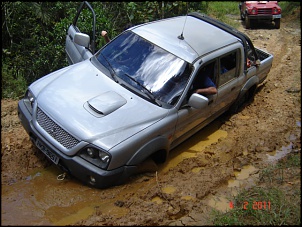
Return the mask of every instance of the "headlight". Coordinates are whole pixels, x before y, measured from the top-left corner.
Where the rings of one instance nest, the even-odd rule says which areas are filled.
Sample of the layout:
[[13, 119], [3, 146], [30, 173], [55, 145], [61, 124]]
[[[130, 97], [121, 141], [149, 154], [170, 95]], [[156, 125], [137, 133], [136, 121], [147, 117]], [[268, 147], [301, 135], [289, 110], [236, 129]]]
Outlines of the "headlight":
[[272, 13], [275, 14], [281, 14], [281, 9], [279, 9], [276, 7], [275, 6], [272, 10]]
[[254, 7], [252, 8], [247, 9], [248, 13], [254, 15], [256, 15], [258, 12], [257, 8]]
[[251, 14], [257, 14], [257, 8], [253, 8], [251, 12]]
[[25, 94], [24, 101], [26, 106], [28, 110], [32, 113], [32, 108], [33, 110], [34, 103], [36, 99], [32, 92], [28, 89]]
[[91, 163], [103, 169], [106, 169], [108, 166], [110, 162], [111, 158], [109, 154], [104, 151], [100, 149], [95, 147], [89, 146], [90, 147], [86, 147], [80, 151], [80, 157], [81, 157]]

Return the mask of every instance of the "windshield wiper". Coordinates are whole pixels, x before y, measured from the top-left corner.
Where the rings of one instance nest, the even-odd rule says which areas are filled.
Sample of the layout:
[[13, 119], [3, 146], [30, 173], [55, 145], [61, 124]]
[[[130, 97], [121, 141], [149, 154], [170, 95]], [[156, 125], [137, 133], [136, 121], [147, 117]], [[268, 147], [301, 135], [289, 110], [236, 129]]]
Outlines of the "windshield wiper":
[[112, 66], [105, 56], [101, 53], [103, 52], [100, 52], [100, 53], [105, 60], [109, 66], [109, 70], [111, 73], [110, 72], [112, 79], [116, 82], [118, 82], [118, 80], [115, 72]]
[[162, 106], [161, 103], [158, 102], [155, 98], [152, 92], [139, 82], [127, 74], [125, 73], [124, 75], [126, 76], [137, 84], [142, 88], [143, 88], [143, 93], [146, 94], [147, 94], [147, 96], [151, 99], [154, 104], [155, 102], [158, 106]]

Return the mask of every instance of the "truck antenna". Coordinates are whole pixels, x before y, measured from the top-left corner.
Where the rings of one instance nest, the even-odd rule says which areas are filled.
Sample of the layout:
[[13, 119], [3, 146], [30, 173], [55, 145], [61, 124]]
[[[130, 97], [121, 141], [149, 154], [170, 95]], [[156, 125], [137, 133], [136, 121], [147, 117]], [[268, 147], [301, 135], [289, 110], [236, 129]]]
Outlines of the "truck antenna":
[[187, 18], [188, 12], [188, 2], [186, 2], [187, 10], [186, 16], [184, 24], [181, 35], [180, 35], [177, 37], [181, 40], [185, 40], [184, 39], [183, 33]]

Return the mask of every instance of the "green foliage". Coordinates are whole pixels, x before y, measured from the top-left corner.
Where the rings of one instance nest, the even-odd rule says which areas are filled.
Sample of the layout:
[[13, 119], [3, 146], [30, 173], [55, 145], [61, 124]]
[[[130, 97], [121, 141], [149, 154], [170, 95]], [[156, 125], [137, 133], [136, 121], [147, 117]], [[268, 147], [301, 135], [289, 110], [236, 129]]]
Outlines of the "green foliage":
[[[79, 6], [81, 2], [3, 2], [2, 7], [3, 22], [2, 31], [2, 70], [9, 68], [12, 75], [5, 80], [22, 77], [26, 84], [30, 84], [44, 75], [68, 65], [65, 52], [65, 41], [67, 28], [72, 22]], [[185, 14], [187, 3], [183, 2], [162, 2], [161, 4], [158, 2], [117, 2], [113, 4], [110, 2], [90, 2], [95, 11], [97, 20], [96, 29], [96, 47], [98, 49], [105, 44], [103, 39], [99, 38], [101, 30], [107, 30], [110, 36], [114, 37], [130, 25], [134, 25], [149, 21], [180, 14]], [[87, 30], [82, 32], [92, 35], [92, 24], [91, 17], [86, 17], [80, 18]], [[6, 97], [9, 94], [15, 94], [15, 92], [5, 92], [2, 88], [2, 97]], [[6, 89], [10, 88], [9, 85]]]
[[239, 23], [235, 23], [234, 20], [235, 19], [240, 19], [239, 9], [238, 4], [239, 6], [239, 3], [235, 1], [231, 2], [223, 1], [213, 1], [208, 7], [209, 16], [211, 16], [228, 24], [236, 28], [238, 27]]
[[19, 98], [23, 96], [25, 91], [27, 87], [26, 81], [25, 81], [24, 77], [14, 70], [9, 67], [8, 64], [2, 62], [2, 85], [1, 83], [2, 91], [2, 98], [14, 98], [18, 97]]
[[[3, 45], [2, 58], [2, 72], [5, 68], [3, 65], [5, 60], [7, 68], [12, 69], [8, 72], [14, 74], [7, 78], [16, 78], [23, 77], [27, 85], [50, 72], [63, 67], [67, 65], [66, 57], [64, 52], [65, 36], [67, 25], [60, 25], [61, 19], [67, 22], [65, 13], [68, 12], [67, 9], [74, 9], [75, 3], [61, 3], [43, 2], [39, 3], [33, 2], [6, 2], [2, 4], [2, 15], [5, 15], [4, 25], [2, 28], [2, 41]], [[6, 96], [2, 88], [2, 97]]]
[[281, 1], [278, 3], [282, 10], [282, 17], [289, 15], [293, 12], [293, 11], [298, 9], [300, 12], [300, 5], [301, 5], [300, 1], [296, 1], [286, 2]]
[[[1, 3], [2, 17], [2, 71], [6, 69], [11, 69], [7, 73], [12, 73], [5, 79], [23, 78], [27, 85], [47, 74], [68, 65], [65, 52], [65, 44], [66, 32], [69, 26], [73, 21], [75, 15], [81, 2], [5, 2]], [[239, 24], [234, 23], [234, 17], [239, 18], [238, 2], [218, 2], [214, 1], [186, 2], [179, 1], [171, 2], [162, 1], [130, 2], [101, 2], [95, 1], [90, 3], [95, 11], [96, 17], [96, 49], [101, 48], [105, 43], [104, 39], [100, 37], [101, 30], [106, 30], [111, 38], [114, 37], [130, 26], [137, 25], [142, 23], [169, 17], [183, 15], [194, 11], [204, 13], [221, 20], [235, 27]], [[87, 29], [87, 34], [92, 35], [92, 21], [87, 19], [92, 17], [81, 18], [84, 25]], [[291, 5], [284, 2], [283, 7], [287, 9], [294, 9], [297, 5], [291, 3]], [[2, 98], [8, 95], [16, 92], [5, 92], [2, 86]], [[231, 18], [225, 15], [233, 15]], [[293, 4], [294, 8], [290, 8]]]

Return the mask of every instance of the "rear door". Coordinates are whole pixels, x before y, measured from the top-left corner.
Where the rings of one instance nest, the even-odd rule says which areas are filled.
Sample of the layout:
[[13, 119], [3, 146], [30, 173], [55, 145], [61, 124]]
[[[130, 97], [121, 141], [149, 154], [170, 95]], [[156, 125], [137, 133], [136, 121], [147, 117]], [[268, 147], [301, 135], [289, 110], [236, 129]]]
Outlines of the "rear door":
[[[67, 59], [70, 65], [87, 59], [91, 57], [95, 52], [95, 45], [96, 33], [95, 29], [96, 23], [96, 19], [94, 10], [88, 2], [84, 1], [81, 4], [73, 21], [73, 23], [69, 26], [66, 37], [66, 41], [65, 50], [67, 55]], [[85, 46], [80, 45], [75, 42], [76, 41], [75, 37], [77, 33], [83, 33], [89, 36], [90, 39]], [[86, 35], [81, 34], [83, 38]]]
[[218, 89], [218, 95], [213, 106], [212, 110], [212, 114], [218, 115], [225, 111], [235, 100], [238, 96], [241, 89], [240, 85], [244, 77], [240, 75], [241, 69], [240, 71], [241, 55], [241, 51], [239, 48], [231, 51], [223, 55], [218, 58], [219, 70], [217, 81]]

